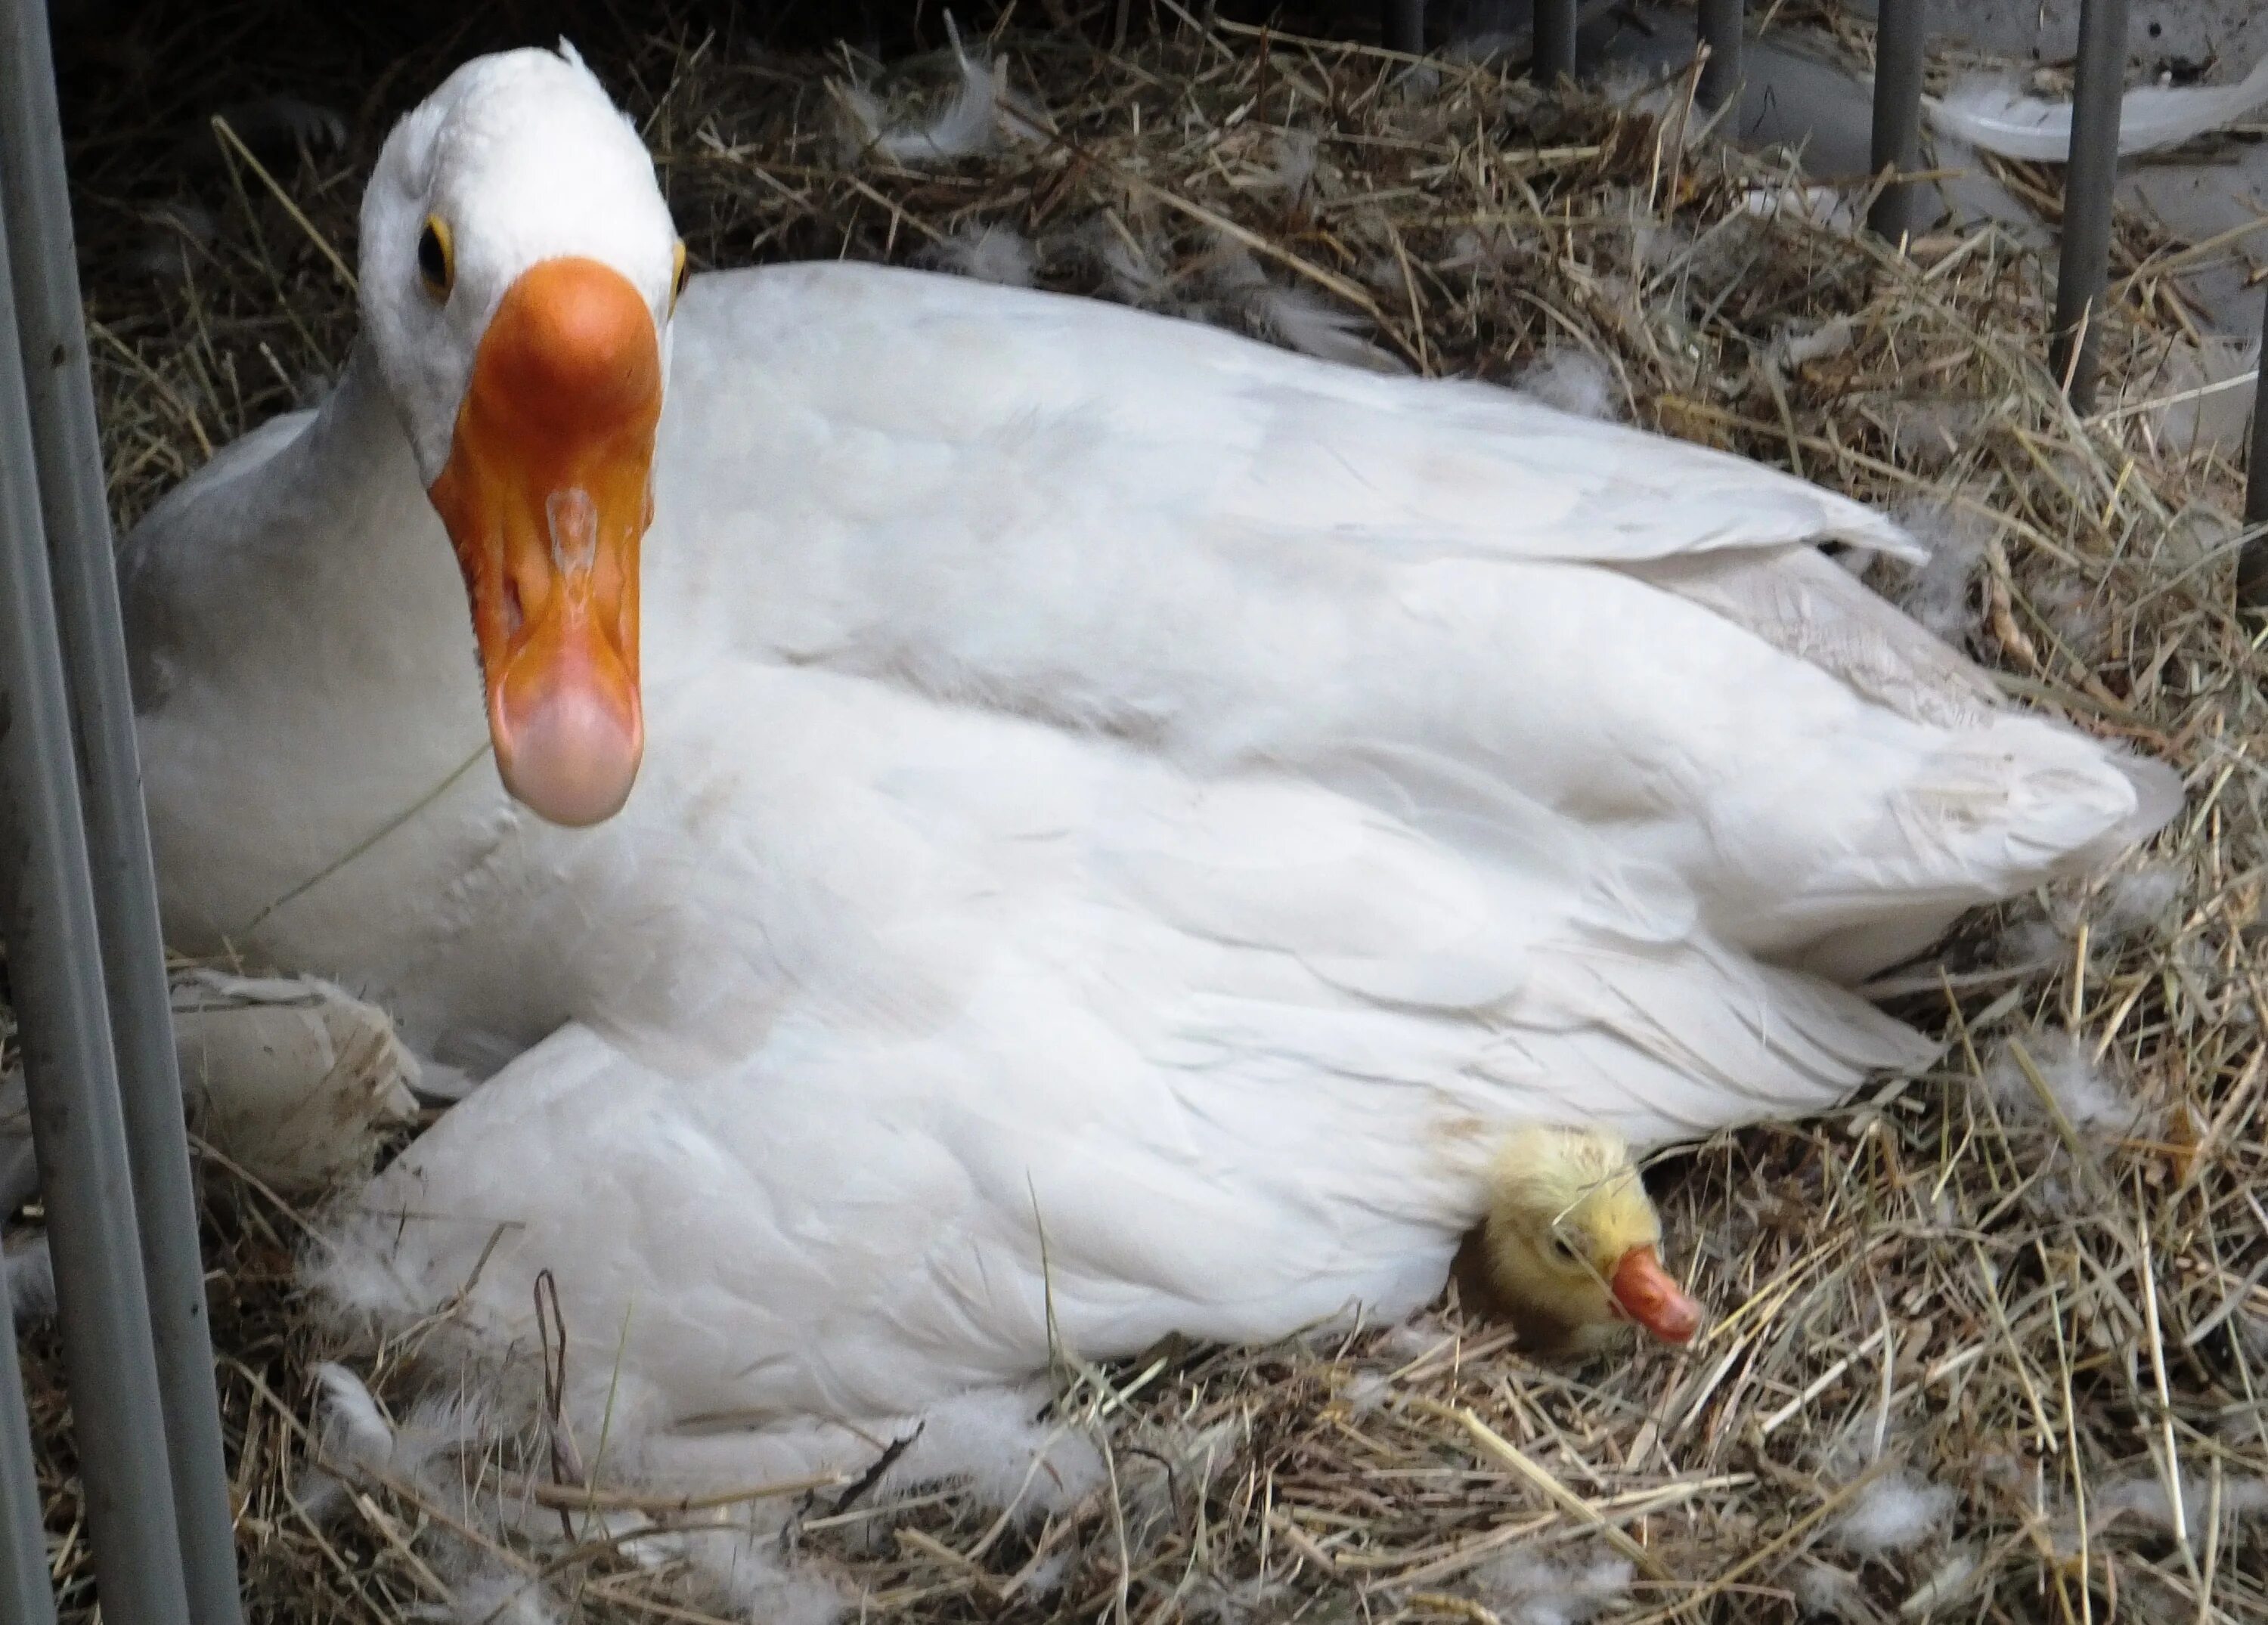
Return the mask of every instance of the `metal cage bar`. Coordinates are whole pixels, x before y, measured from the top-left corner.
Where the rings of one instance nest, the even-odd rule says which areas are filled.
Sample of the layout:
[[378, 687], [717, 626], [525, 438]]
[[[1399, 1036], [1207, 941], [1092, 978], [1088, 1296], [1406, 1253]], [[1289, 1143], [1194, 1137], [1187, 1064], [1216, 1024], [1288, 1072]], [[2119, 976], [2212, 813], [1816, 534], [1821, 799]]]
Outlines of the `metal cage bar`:
[[[122, 1115], [118, 1097], [61, 648], [55, 629], [12, 286], [0, 278], [0, 693], [8, 724], [0, 733], [0, 930], [7, 939], [32, 1123], [43, 1180], [63, 1347], [97, 1583], [106, 1617], [138, 1625], [186, 1625], [188, 1619]], [[0, 249], [6, 246], [5, 210], [0, 210]]]
[[202, 1625], [239, 1625], [241, 1614], [196, 1212], [136, 745], [99, 434], [91, 383], [48, 33], [41, 0], [9, 0], [6, 48], [0, 50], [0, 189], [9, 214], [9, 248], [42, 514], [49, 542], [55, 607], [82, 777], [83, 814], [158, 1373], [180, 1555], [194, 1614]]
[[1575, 77], [1577, 58], [1578, 0], [1534, 0], [1531, 77], [1548, 86]]
[[1383, 0], [1381, 11], [1381, 39], [1388, 48], [1413, 55], [1422, 55], [1426, 48], [1425, 32], [1426, 0]]
[[2105, 293], [2128, 32], [2128, 0], [2082, 0], [2071, 140], [2066, 172], [2051, 364], [2076, 411], [2090, 410], [2095, 393], [2102, 301]]
[[[2264, 352], [2256, 372], [2256, 389], [2249, 443], [2244, 520], [2247, 527], [2258, 532], [2268, 526], [2268, 302], [2264, 302]], [[2244, 543], [2239, 555], [2236, 582], [2236, 597], [2239, 608], [2256, 611], [2268, 609], [2268, 535], [2257, 535]]]
[[1912, 232], [1916, 183], [1901, 178], [1919, 169], [1919, 120], [1925, 43], [1924, 0], [1880, 0], [1871, 129], [1871, 165], [1878, 179], [1888, 170], [1894, 176], [1881, 190], [1869, 213], [1868, 228], [1894, 244], [1902, 241]]
[[1696, 95], [1703, 107], [1713, 110], [1738, 93], [1743, 75], [1742, 51], [1745, 0], [1700, 0], [1699, 33], [1709, 50]]

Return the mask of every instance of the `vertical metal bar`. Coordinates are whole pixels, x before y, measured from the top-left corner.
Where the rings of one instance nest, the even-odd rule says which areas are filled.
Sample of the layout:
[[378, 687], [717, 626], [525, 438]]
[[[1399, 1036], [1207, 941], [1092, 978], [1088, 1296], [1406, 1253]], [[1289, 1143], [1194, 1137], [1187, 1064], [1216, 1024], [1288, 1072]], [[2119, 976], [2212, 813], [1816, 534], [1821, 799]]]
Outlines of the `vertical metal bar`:
[[1423, 55], [1425, 48], [1425, 0], [1382, 0], [1381, 33], [1383, 42], [1390, 49], [1414, 55]]
[[1531, 76], [1547, 87], [1576, 77], [1577, 0], [1534, 0]]
[[2065, 198], [2051, 364], [2058, 380], [2069, 379], [2067, 392], [2074, 409], [2086, 413], [2093, 404], [2107, 269], [2128, 33], [2128, 0], [2082, 0], [2071, 143], [2065, 181]]
[[1705, 108], [1714, 110], [1737, 93], [1743, 76], [1742, 52], [1745, 0], [1700, 0], [1700, 36], [1710, 50], [1697, 88], [1697, 99]]
[[0, 186], [11, 230], [9, 246], [60, 636], [83, 780], [88, 849], [160, 1389], [181, 1561], [195, 1616], [202, 1625], [240, 1625], [241, 1612], [195, 1204], [136, 746], [100, 446], [91, 382], [44, 0], [7, 0], [7, 34], [0, 55]]
[[[2247, 467], [2247, 482], [2244, 518], [2248, 529], [2268, 527], [2268, 344], [2264, 344], [2257, 377]], [[2239, 608], [2249, 610], [2268, 609], [2268, 535], [2257, 535], [2243, 545], [2238, 562], [2236, 595]], [[2264, 303], [2263, 339], [2268, 339], [2268, 302]]]
[[[1919, 120], [1925, 41], [1924, 0], [1880, 0], [1872, 115], [1871, 164], [1878, 179], [1886, 169], [1900, 176], [1919, 169]], [[1894, 244], [1901, 241], [1912, 232], [1915, 183], [1896, 179], [1880, 191], [1867, 219], [1871, 231]]]
[[[0, 932], [6, 939], [35, 1143], [43, 1180], [65, 1361], [99, 1598], [106, 1618], [130, 1625], [188, 1625], [188, 1614], [150, 1320], [111, 1040], [65, 688], [38, 495], [12, 287], [0, 277]], [[0, 210], [0, 251], [6, 247], [5, 210]]]
[[56, 1615], [49, 1581], [43, 1517], [15, 1335], [4, 1303], [0, 1303], [0, 1620], [16, 1625], [55, 1625]]

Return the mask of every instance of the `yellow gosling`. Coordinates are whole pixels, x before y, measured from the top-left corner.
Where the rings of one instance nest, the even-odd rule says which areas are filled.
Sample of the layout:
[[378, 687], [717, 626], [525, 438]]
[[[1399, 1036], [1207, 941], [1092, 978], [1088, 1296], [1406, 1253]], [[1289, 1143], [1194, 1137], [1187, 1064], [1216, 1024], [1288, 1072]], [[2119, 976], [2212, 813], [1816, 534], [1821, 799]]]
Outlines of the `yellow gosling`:
[[1675, 1344], [1690, 1340], [1704, 1319], [1702, 1308], [1664, 1268], [1660, 1257], [1660, 1224], [1624, 1140], [1609, 1130], [1531, 1124], [1509, 1133], [1491, 1165], [1489, 1208], [1479, 1238], [1483, 1278], [1528, 1347], [1547, 1354], [1589, 1356], [1615, 1347], [1631, 1323]]

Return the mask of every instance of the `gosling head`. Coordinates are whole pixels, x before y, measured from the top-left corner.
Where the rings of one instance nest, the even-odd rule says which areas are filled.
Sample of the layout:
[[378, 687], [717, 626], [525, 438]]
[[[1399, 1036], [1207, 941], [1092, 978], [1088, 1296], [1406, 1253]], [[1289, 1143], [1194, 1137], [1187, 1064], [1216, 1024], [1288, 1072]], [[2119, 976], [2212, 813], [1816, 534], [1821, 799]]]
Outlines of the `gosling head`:
[[1623, 1138], [1605, 1129], [1527, 1125], [1506, 1136], [1490, 1169], [1491, 1202], [1480, 1239], [1486, 1279], [1529, 1346], [1545, 1353], [1586, 1355], [1601, 1352], [1619, 1342], [1624, 1327], [1634, 1323], [1668, 1342], [1684, 1343], [1699, 1329], [1703, 1309], [1667, 1272], [1660, 1259], [1660, 1224]]

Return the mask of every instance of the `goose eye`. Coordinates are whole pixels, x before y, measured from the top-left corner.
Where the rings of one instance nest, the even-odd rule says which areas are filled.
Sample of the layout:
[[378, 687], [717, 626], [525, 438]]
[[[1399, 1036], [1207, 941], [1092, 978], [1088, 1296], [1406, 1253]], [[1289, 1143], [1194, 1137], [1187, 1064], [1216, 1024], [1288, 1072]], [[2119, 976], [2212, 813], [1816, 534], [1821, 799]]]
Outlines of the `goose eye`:
[[453, 254], [449, 229], [438, 217], [428, 217], [417, 244], [417, 258], [420, 277], [428, 293], [437, 300], [447, 298], [453, 282]]
[[1574, 1244], [1566, 1237], [1555, 1232], [1551, 1238], [1551, 1247], [1554, 1254], [1560, 1261], [1571, 1265], [1580, 1262], [1580, 1255]]
[[689, 266], [686, 246], [681, 239], [676, 241], [674, 249], [674, 268], [669, 307], [673, 314], [689, 279]]

